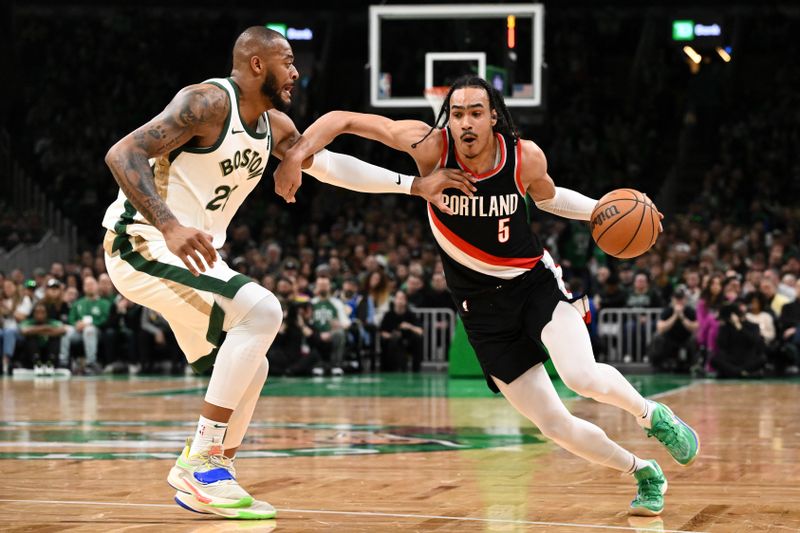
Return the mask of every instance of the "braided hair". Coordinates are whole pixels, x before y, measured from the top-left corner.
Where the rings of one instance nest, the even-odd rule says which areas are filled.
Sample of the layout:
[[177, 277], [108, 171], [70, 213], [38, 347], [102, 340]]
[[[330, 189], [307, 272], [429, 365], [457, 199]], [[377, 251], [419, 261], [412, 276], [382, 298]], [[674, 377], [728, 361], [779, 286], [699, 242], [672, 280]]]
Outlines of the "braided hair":
[[485, 90], [489, 98], [490, 109], [497, 111], [497, 120], [493, 128], [494, 132], [501, 133], [504, 137], [512, 139], [515, 146], [519, 140], [519, 134], [501, 93], [482, 78], [474, 75], [466, 75], [459, 78], [453, 83], [445, 97], [441, 108], [433, 125], [423, 138], [411, 145], [414, 149], [421, 143], [437, 128], [443, 128], [448, 124], [450, 112], [450, 99], [455, 90], [468, 87], [481, 88]]

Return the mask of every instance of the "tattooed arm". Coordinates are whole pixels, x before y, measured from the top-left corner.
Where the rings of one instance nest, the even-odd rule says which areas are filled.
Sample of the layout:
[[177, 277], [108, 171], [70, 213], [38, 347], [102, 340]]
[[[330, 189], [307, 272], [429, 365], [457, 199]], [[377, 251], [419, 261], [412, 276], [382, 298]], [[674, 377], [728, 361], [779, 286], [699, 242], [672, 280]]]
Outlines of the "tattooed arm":
[[189, 270], [195, 275], [206, 270], [200, 255], [210, 267], [214, 264], [216, 253], [211, 243], [212, 237], [198, 229], [182, 226], [161, 197], [157, 194], [152, 170], [147, 159], [164, 155], [194, 139], [202, 146], [208, 146], [214, 143], [226, 118], [230, 105], [225, 91], [215, 86], [201, 84], [189, 86], [181, 90], [160, 114], [119, 141], [106, 154], [105, 160], [125, 196], [144, 217], [163, 234], [168, 248], [183, 261]]

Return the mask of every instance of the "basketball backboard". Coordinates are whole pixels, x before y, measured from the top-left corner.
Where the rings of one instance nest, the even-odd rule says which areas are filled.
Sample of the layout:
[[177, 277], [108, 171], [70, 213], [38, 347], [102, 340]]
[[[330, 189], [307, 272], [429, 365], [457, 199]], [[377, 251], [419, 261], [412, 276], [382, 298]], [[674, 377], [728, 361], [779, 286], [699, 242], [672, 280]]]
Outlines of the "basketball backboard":
[[542, 81], [544, 10], [542, 4], [490, 4], [454, 5], [391, 5], [369, 6], [369, 24], [370, 104], [382, 108], [422, 108], [428, 105], [424, 95], [426, 88], [448, 85], [461, 75], [471, 73], [480, 75], [502, 92], [509, 107], [533, 107], [541, 105]]

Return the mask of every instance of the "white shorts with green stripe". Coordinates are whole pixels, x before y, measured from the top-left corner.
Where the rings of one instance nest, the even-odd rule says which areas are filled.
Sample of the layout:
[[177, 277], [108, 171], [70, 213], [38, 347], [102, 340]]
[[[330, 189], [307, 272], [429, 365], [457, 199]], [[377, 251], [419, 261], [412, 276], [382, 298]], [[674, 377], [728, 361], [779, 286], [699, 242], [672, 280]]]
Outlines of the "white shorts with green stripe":
[[268, 290], [230, 268], [224, 261], [218, 258], [213, 267], [195, 277], [179, 258], [170, 252], [163, 240], [146, 239], [138, 235], [120, 234], [108, 230], [104, 242], [106, 268], [117, 290], [127, 299], [158, 312], [168, 321], [185, 356], [196, 371], [201, 372], [212, 365], [225, 331], [240, 321], [254, 305], [269, 294]]

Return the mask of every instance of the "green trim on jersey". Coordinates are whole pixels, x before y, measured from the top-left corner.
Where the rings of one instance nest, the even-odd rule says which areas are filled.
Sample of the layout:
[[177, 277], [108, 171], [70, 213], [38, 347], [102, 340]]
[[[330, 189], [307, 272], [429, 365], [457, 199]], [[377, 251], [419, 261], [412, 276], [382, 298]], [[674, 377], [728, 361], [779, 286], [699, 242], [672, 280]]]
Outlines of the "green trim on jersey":
[[201, 374], [214, 365], [219, 348], [225, 335], [222, 329], [224, 321], [225, 313], [223, 309], [215, 302], [212, 308], [206, 339], [208, 341], [216, 347], [208, 354], [189, 364], [197, 374]]
[[264, 133], [259, 133], [251, 129], [246, 122], [242, 118], [240, 113], [239, 108], [240, 91], [238, 86], [231, 77], [227, 78], [233, 88], [236, 99], [237, 112], [239, 110], [239, 115], [240, 121], [248, 135], [255, 139], [263, 139], [267, 137], [267, 134], [270, 130], [269, 126]]
[[168, 158], [170, 164], [183, 152], [198, 154], [204, 154], [213, 152], [221, 145], [227, 135], [231, 120], [233, 101], [230, 99], [228, 91], [222, 84], [212, 81], [208, 81], [203, 83], [214, 85], [223, 90], [228, 98], [229, 102], [229, 108], [224, 125], [219, 135], [214, 144], [208, 147], [198, 147], [182, 146], [170, 152]]
[[201, 374], [210, 368], [215, 364], [216, 357], [219, 351], [219, 347], [215, 347], [210, 353], [189, 364], [189, 366], [193, 369], [196, 374]]
[[[134, 218], [137, 211], [130, 201], [126, 199], [124, 203], [125, 208], [124, 212], [120, 216], [120, 218], [114, 226], [114, 232], [119, 235], [126, 234], [126, 226], [135, 222]], [[116, 238], [112, 247], [112, 252], [117, 252], [116, 242]]]
[[531, 222], [531, 216], [534, 205], [534, 202], [530, 194], [526, 194], [524, 198], [524, 203], [526, 211], [527, 221], [529, 225]]
[[[118, 223], [115, 228], [122, 227], [123, 232], [116, 237], [112, 247], [112, 251], [120, 250], [120, 258], [129, 263], [134, 269], [163, 279], [167, 279], [200, 290], [211, 292], [232, 299], [241, 287], [253, 280], [239, 273], [226, 282], [201, 274], [195, 278], [189, 271], [176, 266], [145, 259], [142, 255], [134, 251], [129, 240], [129, 236], [124, 232], [125, 226]], [[214, 364], [224, 333], [222, 329], [225, 315], [224, 310], [215, 302], [212, 307], [206, 337], [207, 341], [216, 346], [210, 353], [202, 357], [189, 365], [198, 373], [202, 373]], [[128, 202], [126, 202], [126, 215], [128, 212]]]
[[206, 337], [207, 341], [216, 346], [218, 346], [222, 331], [225, 314], [224, 310], [214, 301], [209, 320], [209, 325]]
[[239, 274], [235, 275], [229, 281], [224, 281], [202, 274], [195, 276], [186, 269], [165, 263], [149, 260], [134, 250], [126, 233], [121, 233], [114, 240], [112, 251], [120, 251], [120, 257], [128, 263], [136, 270], [158, 278], [165, 279], [179, 283], [195, 289], [214, 293], [232, 299], [241, 287], [252, 281], [249, 277]]

